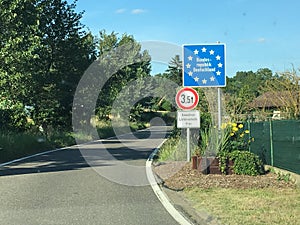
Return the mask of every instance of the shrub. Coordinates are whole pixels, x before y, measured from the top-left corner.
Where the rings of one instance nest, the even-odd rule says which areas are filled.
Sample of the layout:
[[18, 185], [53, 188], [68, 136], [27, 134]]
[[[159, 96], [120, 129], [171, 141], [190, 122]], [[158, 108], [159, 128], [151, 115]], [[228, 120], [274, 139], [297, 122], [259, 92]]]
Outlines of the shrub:
[[253, 176], [260, 175], [264, 173], [264, 169], [262, 161], [260, 160], [258, 156], [253, 153], [246, 151], [242, 151], [236, 150], [232, 152], [231, 152], [229, 158], [234, 161], [233, 169], [236, 174], [243, 175], [249, 175]]

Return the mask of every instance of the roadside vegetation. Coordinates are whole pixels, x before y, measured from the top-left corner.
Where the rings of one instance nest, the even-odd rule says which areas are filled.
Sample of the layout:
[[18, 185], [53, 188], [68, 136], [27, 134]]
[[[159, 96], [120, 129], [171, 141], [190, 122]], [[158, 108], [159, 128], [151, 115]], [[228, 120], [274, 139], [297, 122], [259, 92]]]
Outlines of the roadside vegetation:
[[[0, 163], [41, 152], [55, 149], [68, 146], [77, 145], [76, 140], [80, 142], [86, 142], [97, 139], [104, 139], [110, 137], [115, 136], [114, 130], [109, 121], [98, 124], [96, 128], [98, 133], [98, 137], [93, 137], [89, 134], [83, 133], [81, 132], [77, 133], [64, 131], [52, 131], [47, 134], [47, 137], [44, 133], [40, 132], [32, 133], [34, 132], [18, 132], [20, 133], [8, 132], [0, 133]], [[131, 123], [130, 127], [132, 131], [136, 131], [143, 128], [147, 128], [147, 123]]]
[[[71, 5], [66, 1], [39, 0], [5, 1], [0, 1], [0, 22], [2, 31], [0, 35], [0, 81], [0, 163], [12, 159], [42, 151], [75, 144], [75, 137], [86, 142], [95, 138], [105, 138], [115, 135], [111, 123], [112, 105], [118, 94], [127, 84], [140, 78], [150, 77], [151, 67], [150, 63], [151, 59], [147, 51], [142, 51], [141, 46], [131, 35], [125, 34], [120, 35], [115, 32], [107, 33], [104, 29], [95, 37], [81, 22], [84, 13], [76, 13], [76, 0]], [[78, 118], [78, 123], [88, 127], [73, 134], [72, 117], [72, 110], [79, 109], [90, 104], [89, 99], [84, 100], [82, 105], [73, 105], [74, 94], [81, 77], [89, 66], [95, 61], [108, 53], [112, 54], [118, 47], [127, 45], [133, 47], [129, 50], [124, 52], [123, 60], [138, 58], [143, 59], [139, 62], [130, 64], [115, 72], [100, 91], [93, 116], [83, 114], [82, 118]], [[170, 120], [167, 114], [174, 107], [163, 98], [148, 97], [133, 105], [129, 116], [130, 130], [135, 131], [149, 126], [151, 114]], [[120, 63], [120, 57], [111, 57], [109, 66], [113, 68]], [[99, 137], [92, 137], [89, 129], [97, 129]], [[151, 88], [154, 82], [140, 85], [145, 90]], [[121, 121], [118, 126], [122, 129], [124, 125]], [[91, 121], [95, 116], [97, 124]], [[156, 113], [161, 110], [165, 113]]]
[[[248, 225], [271, 224], [298, 224], [300, 220], [300, 189], [296, 187], [291, 179], [290, 174], [274, 173], [274, 171], [264, 171], [263, 162], [257, 155], [249, 152], [249, 148], [255, 140], [247, 129], [247, 120], [259, 121], [270, 120], [274, 109], [279, 110], [284, 114], [285, 119], [296, 120], [300, 119], [299, 107], [300, 91], [298, 71], [294, 70], [274, 75], [270, 69], [261, 69], [256, 72], [239, 72], [231, 78], [227, 78], [227, 87], [223, 89], [226, 111], [228, 115], [221, 128], [221, 139], [215, 138], [216, 143], [210, 143], [210, 139], [216, 135], [216, 127], [212, 126], [212, 119], [208, 108], [203, 107], [207, 98], [200, 98], [201, 113], [206, 113], [206, 122], [200, 121], [207, 126], [201, 126], [199, 133], [199, 142], [196, 148], [192, 149], [192, 156], [209, 156], [212, 149], [218, 149], [214, 152], [220, 161], [221, 171], [223, 163], [229, 160], [235, 160], [234, 175], [204, 175], [196, 170], [192, 170], [190, 164], [171, 177], [164, 180], [164, 185], [175, 190], [182, 190], [184, 194], [198, 212], [205, 212], [217, 219], [223, 224], [237, 225], [242, 224]], [[158, 161], [168, 163], [168, 161], [179, 160], [185, 160], [185, 157], [176, 157], [182, 149], [186, 152], [186, 146], [180, 142], [180, 132], [176, 131], [162, 146], [158, 154]], [[265, 93], [272, 93], [267, 96], [284, 96], [284, 98], [275, 98], [269, 99], [268, 104], [257, 104], [256, 99]], [[284, 95], [278, 94], [284, 92]]]

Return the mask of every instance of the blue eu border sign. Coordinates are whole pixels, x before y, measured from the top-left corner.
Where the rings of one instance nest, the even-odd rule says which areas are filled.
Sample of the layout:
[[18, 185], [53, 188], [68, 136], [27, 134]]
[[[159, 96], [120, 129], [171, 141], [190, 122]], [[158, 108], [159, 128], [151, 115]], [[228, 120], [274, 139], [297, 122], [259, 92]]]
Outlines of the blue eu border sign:
[[211, 44], [189, 45], [183, 45], [183, 87], [226, 87], [226, 63], [225, 58], [226, 48], [225, 44], [221, 44]]

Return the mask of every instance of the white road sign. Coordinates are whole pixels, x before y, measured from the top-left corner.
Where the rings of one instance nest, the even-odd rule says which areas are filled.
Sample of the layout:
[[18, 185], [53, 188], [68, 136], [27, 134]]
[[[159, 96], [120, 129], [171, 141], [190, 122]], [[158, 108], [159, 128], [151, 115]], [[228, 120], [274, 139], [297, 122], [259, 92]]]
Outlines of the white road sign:
[[198, 110], [194, 110], [192, 111], [177, 111], [177, 127], [180, 128], [200, 128], [200, 113]]

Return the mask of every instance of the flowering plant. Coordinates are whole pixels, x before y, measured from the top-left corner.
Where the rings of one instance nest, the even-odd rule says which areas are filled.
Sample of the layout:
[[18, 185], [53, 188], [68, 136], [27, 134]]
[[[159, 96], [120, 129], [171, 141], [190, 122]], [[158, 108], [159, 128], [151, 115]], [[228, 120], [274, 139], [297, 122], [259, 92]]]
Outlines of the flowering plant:
[[244, 125], [242, 124], [240, 124], [228, 122], [229, 123], [226, 123], [222, 124], [221, 130], [223, 130], [223, 134], [224, 138], [226, 138], [228, 143], [227, 143], [226, 147], [229, 152], [233, 151], [234, 150], [248, 150], [250, 144], [253, 139], [250, 139], [250, 131], [246, 129], [244, 129]]
[[226, 123], [223, 123], [221, 127], [221, 131], [220, 136], [218, 142], [218, 150], [217, 157], [219, 158], [220, 166], [221, 171], [224, 173], [226, 168], [226, 164], [230, 153], [235, 150], [248, 150], [250, 144], [253, 139], [251, 141], [250, 136], [250, 131], [246, 129], [244, 129], [244, 125], [230, 122]]

